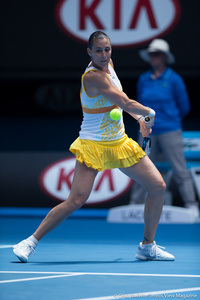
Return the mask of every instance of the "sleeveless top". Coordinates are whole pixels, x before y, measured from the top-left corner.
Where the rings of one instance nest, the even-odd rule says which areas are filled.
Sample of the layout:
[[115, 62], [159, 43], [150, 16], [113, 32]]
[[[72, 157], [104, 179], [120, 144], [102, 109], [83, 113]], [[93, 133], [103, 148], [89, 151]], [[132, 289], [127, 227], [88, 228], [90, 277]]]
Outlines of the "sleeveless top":
[[[118, 121], [113, 121], [110, 117], [110, 111], [117, 106], [112, 103], [102, 95], [100, 94], [94, 97], [89, 97], [86, 92], [83, 79], [86, 74], [91, 71], [100, 71], [94, 67], [89, 64], [81, 78], [81, 89], [80, 94], [81, 102], [83, 113], [83, 119], [81, 127], [79, 134], [80, 139], [85, 139], [97, 141], [111, 141], [120, 139], [125, 136], [125, 132], [123, 120], [123, 114]], [[109, 68], [110, 74], [107, 74], [112, 84], [116, 86], [122, 92], [122, 87], [120, 82], [114, 70], [109, 63]], [[121, 112], [121, 114], [123, 109], [119, 108]]]

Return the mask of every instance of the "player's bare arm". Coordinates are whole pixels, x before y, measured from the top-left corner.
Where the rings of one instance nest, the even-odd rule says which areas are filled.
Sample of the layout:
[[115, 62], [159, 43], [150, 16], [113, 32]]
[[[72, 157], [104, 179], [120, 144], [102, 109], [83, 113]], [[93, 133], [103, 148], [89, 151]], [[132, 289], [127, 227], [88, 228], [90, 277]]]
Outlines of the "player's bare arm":
[[96, 95], [101, 94], [111, 102], [117, 105], [122, 108], [125, 112], [141, 115], [147, 115], [150, 113], [150, 109], [140, 104], [136, 101], [128, 98], [126, 94], [118, 90], [111, 82], [109, 78], [104, 71], [91, 71], [86, 74], [84, 79], [84, 83], [86, 91], [88, 95], [88, 96], [93, 97], [98, 96]]
[[[151, 118], [150, 117], [150, 122], [148, 123], [144, 122], [144, 116], [142, 115], [132, 113], [128, 112], [133, 118], [137, 120], [137, 121], [140, 125], [140, 132], [141, 132], [143, 137], [147, 137], [152, 131], [151, 127], [154, 125], [155, 117]], [[126, 97], [128, 96], [123, 92]]]

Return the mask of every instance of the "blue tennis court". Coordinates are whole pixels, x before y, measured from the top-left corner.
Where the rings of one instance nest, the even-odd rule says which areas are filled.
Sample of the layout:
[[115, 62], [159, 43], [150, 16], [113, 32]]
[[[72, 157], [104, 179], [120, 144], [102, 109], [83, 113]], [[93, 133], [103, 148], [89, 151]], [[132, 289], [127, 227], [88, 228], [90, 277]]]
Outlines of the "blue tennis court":
[[1, 216], [0, 222], [1, 234], [0, 256], [1, 260], [0, 296], [2, 300], [13, 299], [18, 300], [31, 299], [88, 300], [96, 300], [138, 298], [180, 298], [199, 299], [200, 295], [200, 243], [199, 238], [200, 224], [160, 224], [156, 236], [156, 243], [164, 247], [177, 258], [174, 262], [166, 261], [139, 261], [135, 259], [136, 249], [143, 236], [143, 224], [117, 224], [107, 223], [103, 213], [96, 218], [80, 217], [71, 217], [43, 239], [37, 247], [35, 255], [31, 255], [27, 264], [21, 263], [12, 252], [12, 245], [27, 237], [32, 233], [42, 220], [43, 216]]

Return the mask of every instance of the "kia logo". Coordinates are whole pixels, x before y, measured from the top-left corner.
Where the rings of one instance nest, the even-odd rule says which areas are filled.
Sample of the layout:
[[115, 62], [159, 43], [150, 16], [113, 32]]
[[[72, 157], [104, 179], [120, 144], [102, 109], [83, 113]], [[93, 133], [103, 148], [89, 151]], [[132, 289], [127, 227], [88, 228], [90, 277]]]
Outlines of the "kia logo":
[[64, 83], [49, 83], [45, 85], [39, 87], [35, 95], [35, 99], [36, 101], [43, 109], [51, 111], [57, 111], [61, 112], [68, 111], [74, 112], [73, 111], [81, 110], [80, 99], [80, 87], [79, 83], [66, 82]]
[[82, 42], [87, 43], [89, 37], [92, 32], [98, 30], [105, 31], [111, 39], [112, 45], [114, 47], [124, 47], [142, 44], [153, 39], [153, 38], [163, 36], [177, 24], [180, 16], [180, 7], [179, 0], [89, 0], [60, 0], [57, 4], [55, 11], [58, 24], [63, 29], [65, 33]]
[[[75, 163], [76, 159], [74, 157], [70, 157], [56, 162], [47, 167], [42, 173], [40, 177], [40, 185], [43, 191], [51, 197], [59, 201], [64, 201], [67, 199], [71, 189], [72, 181], [74, 173]], [[86, 205], [96, 204], [112, 200], [124, 194], [131, 188], [133, 181], [116, 168], [111, 170], [105, 170], [97, 174], [92, 191], [86, 203]], [[80, 185], [82, 184], [80, 181]]]

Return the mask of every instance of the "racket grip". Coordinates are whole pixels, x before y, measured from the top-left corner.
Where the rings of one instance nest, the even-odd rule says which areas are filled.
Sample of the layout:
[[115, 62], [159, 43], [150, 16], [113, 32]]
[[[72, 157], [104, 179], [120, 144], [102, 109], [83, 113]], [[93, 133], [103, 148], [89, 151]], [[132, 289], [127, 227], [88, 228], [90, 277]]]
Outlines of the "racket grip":
[[[144, 152], [145, 151], [148, 156], [149, 156], [151, 148], [151, 139], [149, 135], [148, 137], [144, 137], [143, 142], [142, 148]], [[146, 116], [145, 115], [144, 121], [147, 125], [150, 121], [151, 120], [150, 117]]]
[[148, 156], [149, 156], [151, 148], [151, 139], [149, 135], [147, 138], [146, 136], [143, 140], [143, 144], [142, 147], [143, 151], [145, 151]]
[[144, 121], [147, 125], [150, 121], [150, 117], [147, 116], [144, 118]]

